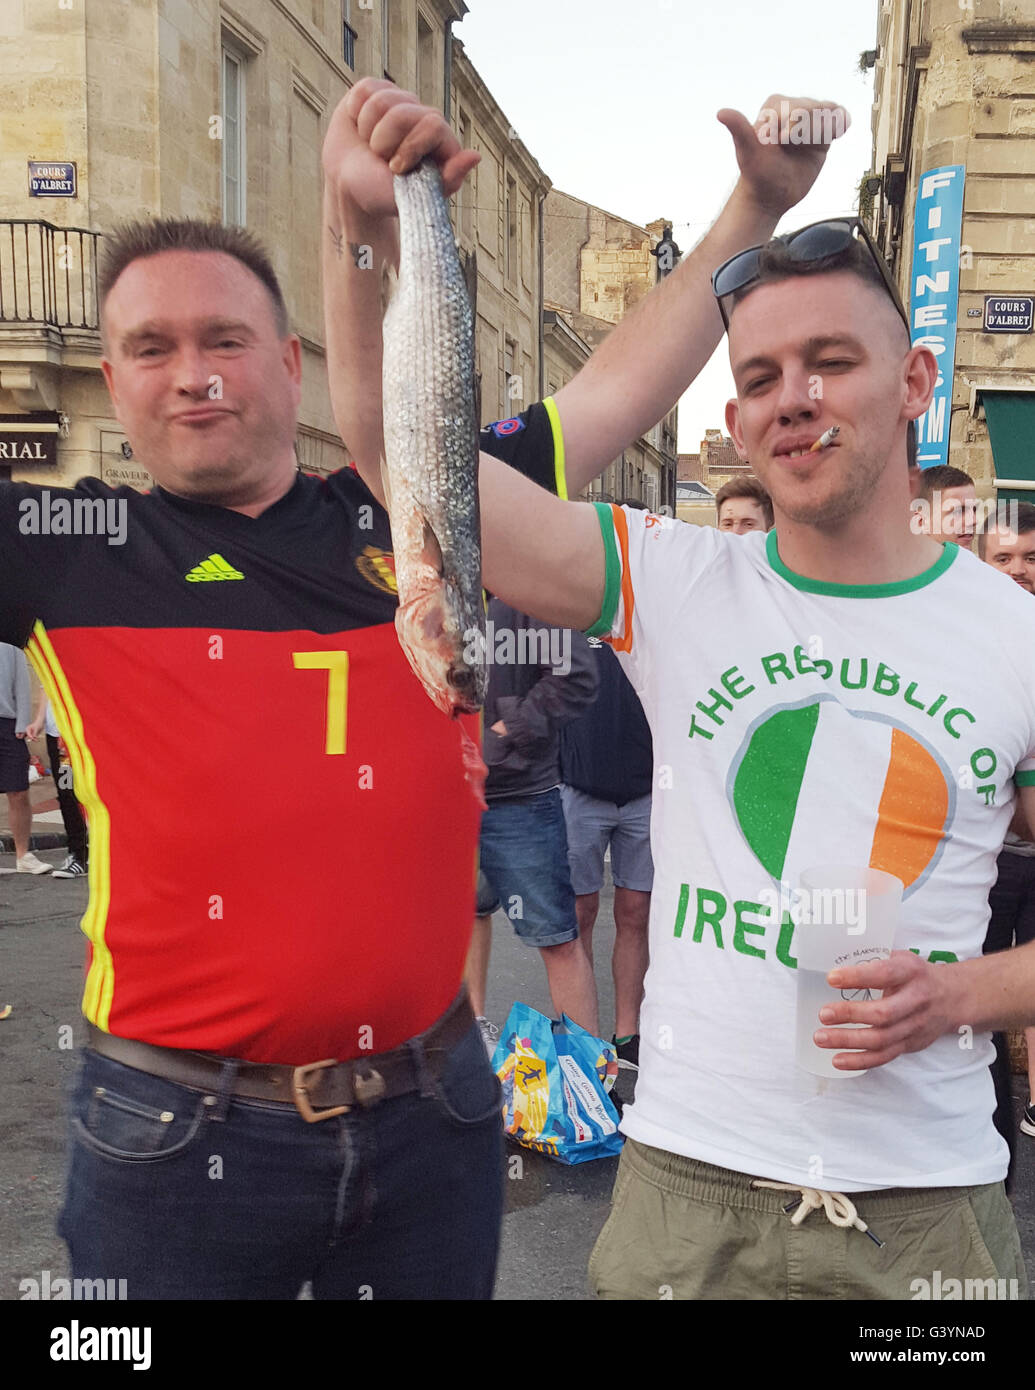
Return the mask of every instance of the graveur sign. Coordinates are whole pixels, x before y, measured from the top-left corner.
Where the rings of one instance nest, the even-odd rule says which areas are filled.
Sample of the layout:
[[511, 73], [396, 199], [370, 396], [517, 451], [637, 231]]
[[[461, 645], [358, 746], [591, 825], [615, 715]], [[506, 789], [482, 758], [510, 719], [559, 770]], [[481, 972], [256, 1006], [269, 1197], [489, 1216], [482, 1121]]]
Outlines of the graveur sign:
[[1031, 333], [1033, 329], [1033, 308], [1035, 297], [1029, 296], [985, 296], [983, 331], [1005, 333]]
[[77, 167], [75, 162], [64, 162], [56, 163], [28, 161], [29, 195], [33, 197], [77, 197]]
[[55, 415], [38, 415], [0, 416], [0, 466], [20, 465], [25, 466], [37, 465], [57, 467], [57, 444], [59, 424]]

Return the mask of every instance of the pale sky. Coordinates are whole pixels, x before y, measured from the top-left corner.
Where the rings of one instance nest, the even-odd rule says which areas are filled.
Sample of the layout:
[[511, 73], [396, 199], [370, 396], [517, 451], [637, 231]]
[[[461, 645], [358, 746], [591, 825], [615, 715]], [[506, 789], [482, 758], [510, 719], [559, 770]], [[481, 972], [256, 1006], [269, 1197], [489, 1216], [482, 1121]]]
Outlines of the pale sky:
[[[879, 0], [831, 0], [794, 6], [775, 0], [468, 0], [470, 12], [454, 31], [515, 130], [556, 187], [641, 225], [663, 216], [673, 222], [673, 235], [684, 254], [703, 236], [735, 182], [737, 172], [730, 135], [715, 118], [716, 110], [731, 105], [754, 119], [769, 94], [802, 95], [845, 104], [853, 125], [836, 143], [813, 192], [783, 219], [781, 232], [829, 216], [856, 212], [858, 180], [870, 167], [872, 75], [858, 72], [859, 53], [875, 47]], [[724, 341], [679, 404], [679, 449], [695, 453], [705, 428], [723, 428], [724, 403], [734, 393]]]

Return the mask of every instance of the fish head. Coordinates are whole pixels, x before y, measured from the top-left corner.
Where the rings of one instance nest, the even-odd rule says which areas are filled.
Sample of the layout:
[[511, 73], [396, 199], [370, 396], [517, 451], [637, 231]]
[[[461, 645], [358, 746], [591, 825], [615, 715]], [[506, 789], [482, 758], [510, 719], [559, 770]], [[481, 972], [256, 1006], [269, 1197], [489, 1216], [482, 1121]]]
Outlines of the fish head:
[[484, 703], [486, 680], [484, 629], [480, 622], [473, 624], [466, 615], [467, 609], [457, 588], [445, 579], [441, 579], [398, 608], [396, 615], [396, 627], [400, 642], [412, 668], [435, 705], [450, 716], [477, 712]]

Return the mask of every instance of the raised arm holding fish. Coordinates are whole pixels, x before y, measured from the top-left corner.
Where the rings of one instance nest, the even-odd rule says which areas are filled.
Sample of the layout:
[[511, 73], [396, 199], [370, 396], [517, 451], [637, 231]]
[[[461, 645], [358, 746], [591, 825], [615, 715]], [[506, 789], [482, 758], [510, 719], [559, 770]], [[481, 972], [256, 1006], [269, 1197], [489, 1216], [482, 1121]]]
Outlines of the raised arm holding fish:
[[[821, 169], [827, 147], [761, 142], [754, 126], [739, 112], [724, 110], [719, 116], [733, 136], [742, 176], [718, 220], [699, 246], [612, 332], [579, 374], [555, 396], [564, 432], [568, 489], [574, 496], [636, 437], [662, 417], [703, 367], [720, 339], [723, 325], [711, 291], [710, 271], [738, 250], [769, 238], [781, 214], [805, 195]], [[324, 145], [324, 282], [330, 386], [336, 421], [367, 485], [380, 497], [380, 461], [384, 451], [380, 389], [382, 350], [381, 266], [396, 266], [399, 252], [393, 175], [408, 172], [427, 155], [441, 167], [446, 194], [455, 193], [480, 156], [464, 148], [440, 113], [387, 81], [363, 78], [335, 110]], [[598, 619], [604, 588], [604, 547], [596, 515], [589, 504], [561, 502], [483, 452], [480, 473], [483, 568], [486, 585], [519, 608], [552, 623], [586, 629]], [[794, 109], [815, 107], [819, 103], [798, 101]]]

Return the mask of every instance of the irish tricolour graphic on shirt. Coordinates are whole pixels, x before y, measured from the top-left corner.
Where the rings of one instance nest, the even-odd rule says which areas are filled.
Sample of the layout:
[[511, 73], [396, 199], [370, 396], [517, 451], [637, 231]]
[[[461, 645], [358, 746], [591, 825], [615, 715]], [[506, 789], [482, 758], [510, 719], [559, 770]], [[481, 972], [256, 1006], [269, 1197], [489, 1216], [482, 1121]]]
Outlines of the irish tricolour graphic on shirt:
[[932, 870], [946, 842], [955, 813], [956, 785], [945, 762], [916, 732], [882, 714], [845, 708], [833, 695], [821, 694], [808, 700], [770, 710], [752, 725], [730, 768], [726, 790], [737, 825], [755, 856], [772, 879], [796, 885], [803, 869], [822, 863], [864, 864], [891, 873], [903, 882], [906, 896], [917, 889]]

